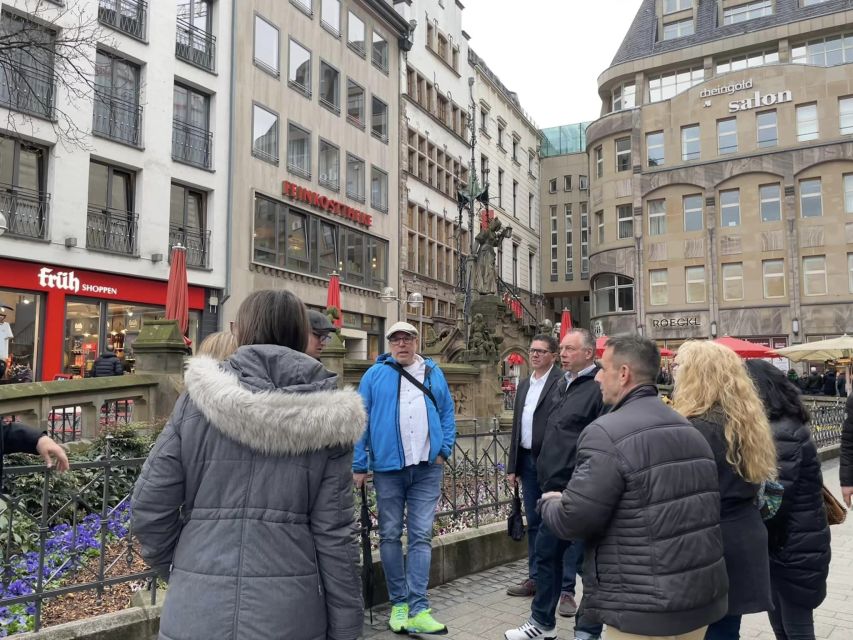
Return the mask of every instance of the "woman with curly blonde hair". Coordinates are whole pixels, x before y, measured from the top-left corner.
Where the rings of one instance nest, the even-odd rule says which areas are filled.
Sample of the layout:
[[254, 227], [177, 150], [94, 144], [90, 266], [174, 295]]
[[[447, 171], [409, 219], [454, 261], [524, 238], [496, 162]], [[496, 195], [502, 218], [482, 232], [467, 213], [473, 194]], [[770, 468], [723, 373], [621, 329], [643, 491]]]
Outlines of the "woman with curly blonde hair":
[[776, 477], [776, 450], [771, 429], [758, 393], [741, 360], [732, 350], [713, 342], [690, 341], [679, 348], [674, 365], [674, 408], [687, 418], [704, 436], [709, 443], [716, 459], [720, 485], [721, 521], [725, 558], [729, 579], [729, 609], [724, 618], [708, 627], [705, 640], [730, 640], [739, 638], [741, 615], [772, 610], [767, 532], [755, 503], [762, 481]]

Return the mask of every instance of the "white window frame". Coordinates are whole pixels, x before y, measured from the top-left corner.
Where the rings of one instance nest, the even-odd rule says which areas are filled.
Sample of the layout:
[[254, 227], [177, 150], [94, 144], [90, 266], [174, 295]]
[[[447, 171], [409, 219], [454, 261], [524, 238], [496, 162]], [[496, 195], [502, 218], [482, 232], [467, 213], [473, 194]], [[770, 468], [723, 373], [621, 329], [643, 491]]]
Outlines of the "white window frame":
[[[633, 213], [633, 207], [630, 203], [616, 206], [617, 218], [617, 239], [624, 239], [633, 238], [633, 224], [634, 220]], [[624, 215], [626, 211], [628, 215]]]
[[557, 178], [553, 178], [549, 180], [549, 193], [553, 194], [557, 192]]
[[[738, 141], [737, 118], [726, 118], [717, 120], [717, 133], [718, 155], [724, 155], [738, 152]], [[727, 131], [723, 131], [723, 128], [733, 125], [732, 130]], [[733, 145], [730, 139], [733, 137]], [[725, 139], [726, 144], [723, 143]]]
[[[312, 158], [311, 153], [312, 139], [312, 135], [311, 131], [293, 122], [288, 122], [287, 143], [287, 170], [306, 179], [311, 179], [311, 168]], [[307, 162], [307, 169], [303, 168], [300, 162], [295, 161], [296, 155], [292, 153], [291, 142], [291, 135], [294, 130], [306, 134], [307, 138], [307, 151], [300, 157]]]
[[848, 292], [853, 293], [853, 253], [847, 253], [848, 273]]
[[571, 192], [572, 190], [572, 176], [570, 175], [565, 175], [563, 176], [564, 180], [564, 186], [563, 188], [564, 192]]
[[693, 17], [664, 24], [662, 32], [662, 40], [667, 41], [676, 39], [695, 34], [695, 25]]
[[668, 269], [655, 269], [649, 271], [649, 277], [650, 297], [649, 302], [651, 306], [660, 306], [669, 304], [668, 293], [669, 289], [668, 282]]
[[596, 224], [597, 232], [597, 244], [600, 245], [604, 244], [605, 240], [605, 232], [604, 211], [600, 210], [596, 211], [594, 215]]
[[[720, 207], [720, 223], [722, 228], [731, 228], [740, 226], [741, 222], [740, 199], [740, 190], [738, 187], [737, 189], [721, 190], [719, 195]], [[727, 209], [736, 211], [736, 219], [733, 224], [726, 224], [726, 217], [727, 213]], [[732, 194], [736, 194], [737, 198], [735, 202], [724, 203], [725, 194]]]
[[[817, 256], [805, 256], [802, 258], [803, 286], [803, 296], [819, 296], [827, 294], [826, 263], [826, 256], [819, 255]], [[818, 276], [823, 275], [823, 283], [822, 290], [818, 291], [811, 291], [809, 285], [810, 280], [809, 276]], [[822, 268], [816, 268], [816, 265], [822, 265]]]
[[819, 125], [817, 103], [811, 103], [796, 106], [796, 113], [797, 139], [800, 142], [819, 139]]
[[839, 106], [839, 129], [841, 135], [853, 135], [853, 96], [841, 97], [838, 102]]
[[[683, 227], [684, 232], [704, 231], [704, 215], [703, 198], [701, 194], [690, 194], [682, 197]], [[695, 218], [698, 211], [699, 224], [697, 229], [688, 227], [688, 219]], [[688, 209], [688, 200], [694, 200], [698, 201], [698, 207], [692, 206]]]
[[631, 109], [636, 106], [636, 87], [633, 82], [627, 83], [618, 84], [611, 92], [611, 112], [616, 112]]
[[742, 54], [718, 61], [716, 65], [716, 75], [722, 75], [727, 73], [779, 63], [779, 55], [778, 50], [766, 50], [764, 51], [754, 52]]
[[[701, 160], [701, 128], [699, 124], [692, 124], [681, 127], [682, 162], [687, 162]], [[694, 143], [698, 146], [695, 152], [687, 152], [688, 146]]]
[[[631, 137], [624, 137], [615, 140], [614, 144], [616, 160], [616, 172], [630, 171], [632, 167], [631, 162]], [[627, 141], [627, 149], [623, 146]], [[627, 156], [627, 165], [625, 162]]]
[[557, 206], [552, 204], [549, 208], [550, 242], [550, 266], [551, 264], [550, 273], [552, 277], [557, 277], [559, 269], [558, 250], [559, 237], [557, 215]]
[[[800, 218], [809, 218], [822, 217], [822, 182], [820, 178], [801, 179], [799, 183], [800, 201]], [[817, 203], [818, 212], [806, 214], [807, 205], [810, 206], [813, 204], [812, 199]], [[816, 184], [817, 186], [817, 192], [810, 191], [806, 192], [806, 187], [810, 188]]]
[[853, 174], [843, 174], [843, 185], [844, 209], [846, 214], [853, 214]]
[[[761, 222], [776, 222], [780, 221], [782, 216], [781, 199], [781, 184], [777, 183], [759, 185], [759, 210]], [[768, 218], [765, 214], [765, 205], [769, 205], [775, 202], [776, 213], [776, 217]], [[770, 190], [775, 190], [771, 194]]]
[[[786, 276], [783, 259], [769, 259], [762, 262], [763, 299], [777, 299], [786, 297]], [[782, 285], [782, 295], [770, 295], [768, 282], [772, 280], [779, 280]], [[773, 268], [772, 272], [769, 267]]]
[[594, 154], [596, 169], [596, 178], [602, 178], [604, 173], [603, 146], [600, 145], [594, 149]]
[[581, 219], [581, 273], [582, 277], [589, 274], [589, 226], [588, 205], [585, 201], [580, 203], [581, 209], [580, 213]]
[[[778, 129], [778, 115], [775, 109], [773, 110], [764, 111], [756, 113], [756, 143], [759, 148], [768, 148], [777, 146], [779, 142]], [[774, 134], [773, 139], [761, 140], [761, 132], [769, 129], [773, 130]], [[769, 116], [772, 115], [772, 124], [761, 124], [762, 116]]]
[[[685, 301], [689, 304], [705, 303], [707, 297], [706, 276], [706, 270], [704, 264], [695, 266], [685, 267]], [[696, 285], [701, 283], [702, 289], [701, 299], [692, 299], [691, 294], [691, 285]], [[701, 273], [701, 279], [699, 276]]]
[[652, 103], [669, 99], [682, 92], [698, 84], [704, 82], [704, 67], [698, 66], [663, 73], [649, 78], [649, 102]]
[[661, 236], [666, 235], [667, 231], [666, 208], [666, 199], [656, 199], [647, 201], [648, 220], [649, 226], [649, 236]]
[[663, 0], [663, 14], [666, 15], [689, 9], [693, 7], [693, 0]]
[[566, 269], [565, 273], [567, 277], [572, 278], [573, 276], [573, 208], [571, 203], [565, 203], [564, 208], [565, 236], [566, 256]]
[[[722, 297], [724, 301], [739, 301], [744, 299], [743, 262], [725, 263], [721, 264]], [[739, 293], [735, 296], [728, 295], [727, 283], [738, 283]]]
[[773, 15], [773, 0], [757, 0], [745, 4], [741, 4], [724, 9], [723, 16], [723, 25], [727, 25], [736, 24], [762, 17]]
[[[374, 209], [383, 213], [388, 213], [389, 209], [388, 203], [389, 195], [388, 173], [380, 168], [373, 165], [371, 167], [371, 184], [370, 188], [371, 194], [371, 207]], [[378, 186], [378, 198], [377, 195], [376, 186]]]
[[[663, 131], [654, 131], [646, 134], [646, 154], [647, 166], [652, 167], [657, 167], [665, 165], [665, 137]], [[652, 157], [652, 150], [660, 149], [660, 162], [657, 162], [657, 159]], [[659, 136], [661, 141], [659, 143], [652, 144], [651, 141], [652, 136]]]

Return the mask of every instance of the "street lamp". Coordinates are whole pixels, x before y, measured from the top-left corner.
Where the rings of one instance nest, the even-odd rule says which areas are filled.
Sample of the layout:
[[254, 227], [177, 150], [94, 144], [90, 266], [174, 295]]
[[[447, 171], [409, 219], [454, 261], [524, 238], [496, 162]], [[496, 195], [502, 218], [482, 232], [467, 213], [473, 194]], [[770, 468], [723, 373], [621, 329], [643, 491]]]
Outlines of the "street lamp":
[[400, 303], [404, 303], [418, 311], [419, 330], [419, 344], [423, 344], [422, 330], [424, 299], [422, 294], [418, 292], [410, 292], [405, 300], [399, 298], [395, 296], [395, 292], [393, 288], [389, 286], [384, 288], [380, 296], [380, 300], [387, 303], [398, 302], [398, 320], [403, 313], [400, 307]]

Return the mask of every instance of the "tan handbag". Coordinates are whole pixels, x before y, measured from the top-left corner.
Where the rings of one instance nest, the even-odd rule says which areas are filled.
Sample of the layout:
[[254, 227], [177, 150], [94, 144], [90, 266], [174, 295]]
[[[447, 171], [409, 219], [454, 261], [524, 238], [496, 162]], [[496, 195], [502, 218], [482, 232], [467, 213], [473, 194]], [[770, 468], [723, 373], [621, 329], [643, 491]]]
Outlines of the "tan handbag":
[[827, 487], [823, 486], [822, 492], [827, 516], [828, 525], [835, 525], [843, 523], [846, 518], [847, 512], [842, 504], [835, 497]]

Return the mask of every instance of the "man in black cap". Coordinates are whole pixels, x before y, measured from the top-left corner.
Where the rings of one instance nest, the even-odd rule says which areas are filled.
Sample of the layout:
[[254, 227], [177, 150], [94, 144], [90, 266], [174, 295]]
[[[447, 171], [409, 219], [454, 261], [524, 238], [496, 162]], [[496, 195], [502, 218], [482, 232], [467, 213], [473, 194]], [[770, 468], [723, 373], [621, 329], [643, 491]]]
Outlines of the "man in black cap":
[[305, 353], [318, 360], [324, 348], [331, 339], [331, 334], [334, 330], [334, 326], [326, 315], [315, 310], [308, 311], [311, 328], [311, 332]]

